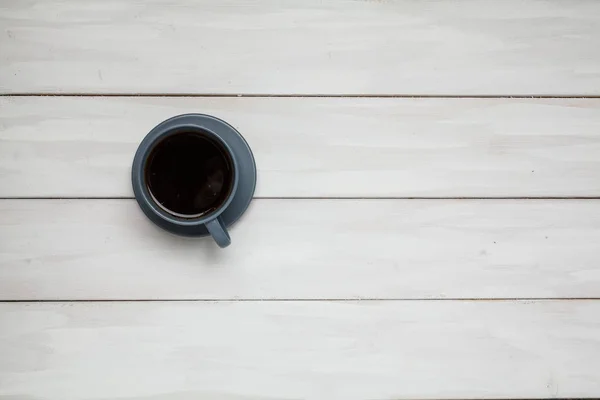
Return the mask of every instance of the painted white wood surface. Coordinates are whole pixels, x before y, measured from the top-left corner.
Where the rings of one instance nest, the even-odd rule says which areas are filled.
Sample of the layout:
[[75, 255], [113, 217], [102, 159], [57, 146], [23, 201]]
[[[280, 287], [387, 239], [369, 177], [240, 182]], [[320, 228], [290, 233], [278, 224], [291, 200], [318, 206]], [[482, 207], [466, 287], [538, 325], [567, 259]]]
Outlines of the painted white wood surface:
[[133, 200], [0, 200], [0, 300], [52, 299], [295, 299], [394, 298], [512, 298], [597, 297], [600, 292], [600, 245], [600, 201], [536, 200], [261, 200], [255, 201], [246, 215], [231, 231], [233, 244], [225, 250], [218, 249], [212, 240], [181, 238], [167, 234], [150, 223]]
[[144, 399], [148, 400], [215, 399], [328, 399], [537, 398], [589, 396], [600, 392], [600, 303], [595, 301], [491, 302], [440, 302], [434, 301], [364, 302], [260, 302], [124, 303], [0, 304], [0, 398], [50, 400]]
[[[577, 0], [532, 1], [290, 0], [147, 0], [0, 0], [0, 93], [169, 94], [398, 95], [406, 98], [238, 97], [0, 97], [0, 197], [95, 197], [75, 200], [23, 199], [0, 200], [0, 399], [98, 400], [265, 399], [408, 399], [598, 397], [600, 390], [600, 300], [600, 276], [600, 200], [450, 200], [368, 199], [374, 197], [600, 197], [600, 99], [421, 98], [405, 96], [600, 96], [600, 2]], [[184, 112], [203, 112], [224, 118], [242, 132], [254, 150], [259, 168], [258, 196], [282, 199], [256, 199], [246, 215], [232, 230], [233, 246], [221, 251], [208, 239], [188, 239], [168, 235], [148, 222], [132, 199], [111, 200], [105, 197], [131, 197], [130, 166], [138, 142], [159, 121]], [[149, 300], [159, 301], [82, 302], [77, 300]], [[29, 300], [75, 300], [67, 302], [17, 302]]]
[[75, 92], [96, 93], [206, 93], [337, 94], [600, 95], [600, 23], [600, 2], [564, 0], [545, 1], [495, 0], [437, 1], [263, 0], [259, 1], [163, 0], [142, 1], [132, 0], [35, 0], [23, 1], [1, 0], [0, 5], [0, 93], [57, 93]]
[[378, 197], [479, 197], [600, 196], [600, 99], [383, 99], [361, 98], [218, 98], [6, 97], [0, 99], [0, 197], [131, 197], [130, 169], [134, 153], [140, 141], [151, 128], [168, 117], [186, 112], [201, 112], [219, 116], [234, 125], [248, 140], [255, 154], [259, 171], [259, 180], [256, 195], [260, 197]]

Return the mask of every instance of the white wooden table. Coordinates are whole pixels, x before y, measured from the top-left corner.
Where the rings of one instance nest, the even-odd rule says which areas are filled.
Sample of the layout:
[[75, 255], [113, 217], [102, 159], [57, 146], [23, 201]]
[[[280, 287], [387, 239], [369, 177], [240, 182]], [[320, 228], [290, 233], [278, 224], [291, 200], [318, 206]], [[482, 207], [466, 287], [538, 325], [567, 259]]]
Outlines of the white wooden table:
[[[600, 396], [600, 2], [580, 0], [459, 0], [437, 1], [387, 0], [147, 0], [0, 0], [0, 373], [0, 399], [104, 400], [263, 399], [551, 398]], [[167, 117], [188, 112], [210, 113], [231, 123], [245, 136], [254, 150], [260, 175], [256, 197], [244, 218], [232, 230], [233, 246], [221, 251], [210, 240], [173, 237], [147, 221], [131, 196], [130, 165], [138, 143], [152, 127]]]

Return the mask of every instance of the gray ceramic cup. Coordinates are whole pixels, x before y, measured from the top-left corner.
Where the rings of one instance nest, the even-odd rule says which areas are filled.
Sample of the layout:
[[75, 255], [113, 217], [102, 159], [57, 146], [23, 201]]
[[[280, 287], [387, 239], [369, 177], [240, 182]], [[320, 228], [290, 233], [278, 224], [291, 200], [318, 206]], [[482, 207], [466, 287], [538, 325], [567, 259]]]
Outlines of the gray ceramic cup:
[[[253, 194], [256, 180], [256, 170], [254, 160], [247, 143], [235, 129], [220, 119], [211, 116], [199, 114], [187, 114], [174, 117], [163, 122], [150, 131], [141, 143], [135, 155], [132, 167], [132, 184], [136, 200], [147, 217], [157, 225], [170, 232], [186, 236], [212, 236], [220, 247], [227, 247], [231, 242], [227, 227], [238, 219], [248, 206]], [[159, 204], [151, 191], [148, 180], [148, 164], [153, 150], [167, 139], [172, 139], [176, 135], [191, 134], [198, 135], [215, 142], [226, 152], [230, 159], [229, 191], [224, 200], [214, 209], [208, 213], [196, 217], [177, 214]], [[245, 179], [240, 186], [240, 176]], [[243, 167], [243, 173], [239, 172]]]

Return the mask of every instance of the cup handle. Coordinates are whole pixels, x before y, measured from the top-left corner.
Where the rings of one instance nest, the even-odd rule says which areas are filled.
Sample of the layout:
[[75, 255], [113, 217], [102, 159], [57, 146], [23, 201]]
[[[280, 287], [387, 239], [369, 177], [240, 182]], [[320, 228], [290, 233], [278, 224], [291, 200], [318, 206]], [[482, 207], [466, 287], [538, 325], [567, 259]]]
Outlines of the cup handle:
[[219, 247], [223, 248], [229, 246], [231, 242], [230, 236], [226, 229], [225, 225], [222, 220], [221, 216], [220, 216], [206, 223], [205, 225], [207, 229]]

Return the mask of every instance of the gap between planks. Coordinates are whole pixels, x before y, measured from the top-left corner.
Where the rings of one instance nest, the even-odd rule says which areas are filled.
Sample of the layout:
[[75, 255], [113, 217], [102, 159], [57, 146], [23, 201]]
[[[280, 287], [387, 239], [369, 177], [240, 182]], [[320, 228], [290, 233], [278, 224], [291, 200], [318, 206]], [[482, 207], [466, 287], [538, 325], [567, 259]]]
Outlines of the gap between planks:
[[[539, 196], [541, 197], [529, 196], [518, 197], [502, 196], [474, 197], [422, 197], [382, 196], [370, 197], [362, 196], [358, 197], [354, 196], [341, 197], [331, 196], [315, 196], [303, 197], [299, 196], [293, 197], [279, 197], [259, 196], [252, 199], [255, 200], [417, 200], [438, 200], [442, 201], [447, 200], [599, 200], [600, 196]], [[133, 200], [134, 196], [120, 196], [98, 197], [91, 196], [85, 197], [78, 197], [60, 196], [56, 197], [50, 196], [20, 196], [16, 197], [6, 196], [0, 198], [0, 200]]]
[[479, 298], [464, 298], [457, 297], [453, 298], [268, 298], [262, 299], [248, 298], [226, 299], [196, 299], [192, 298], [186, 299], [96, 299], [20, 299], [12, 300], [8, 299], [0, 300], [0, 304], [5, 303], [141, 303], [145, 302], [152, 303], [165, 303], [169, 302], [190, 303], [233, 303], [237, 302], [252, 303], [275, 302], [330, 302], [347, 303], [370, 302], [461, 302], [519, 302], [523, 303], [536, 302], [579, 301], [599, 301], [600, 297], [533, 297]]
[[356, 93], [340, 94], [280, 94], [258, 93], [201, 93], [125, 93], [103, 93], [99, 92], [95, 93], [83, 92], [47, 93], [27, 93], [0, 93], [0, 97], [122, 97], [126, 98], [131, 97], [183, 97], [206, 98], [220, 97], [227, 98], [238, 98], [242, 97], [247, 98], [373, 98], [440, 99], [599, 99], [600, 95], [585, 95], [581, 94], [561, 95], [541, 95], [537, 94], [515, 95], [465, 95], [443, 94], [360, 94]]

